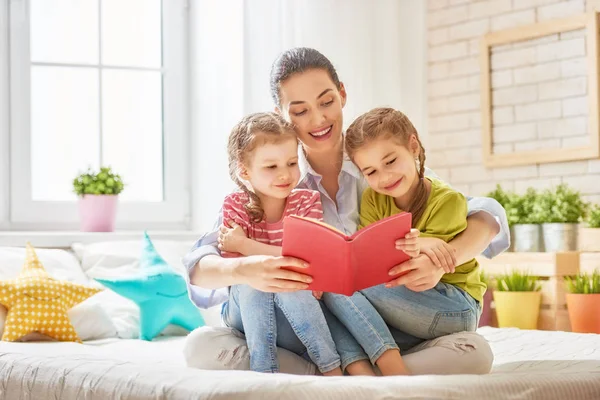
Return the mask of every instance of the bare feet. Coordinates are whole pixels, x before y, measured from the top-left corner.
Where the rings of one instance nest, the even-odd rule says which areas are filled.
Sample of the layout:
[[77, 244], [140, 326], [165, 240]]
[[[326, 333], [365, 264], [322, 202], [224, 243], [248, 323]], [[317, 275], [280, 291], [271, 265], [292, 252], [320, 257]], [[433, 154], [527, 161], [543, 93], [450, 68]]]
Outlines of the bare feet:
[[343, 373], [340, 367], [335, 368], [335, 369], [325, 372], [322, 373], [323, 376], [343, 376]]
[[346, 371], [351, 375], [377, 376], [376, 375], [373, 368], [371, 364], [368, 360], [360, 360], [347, 365]]
[[376, 362], [376, 364], [380, 370], [383, 376], [400, 375], [410, 375], [410, 373], [406, 367], [398, 349], [392, 349], [384, 352]]

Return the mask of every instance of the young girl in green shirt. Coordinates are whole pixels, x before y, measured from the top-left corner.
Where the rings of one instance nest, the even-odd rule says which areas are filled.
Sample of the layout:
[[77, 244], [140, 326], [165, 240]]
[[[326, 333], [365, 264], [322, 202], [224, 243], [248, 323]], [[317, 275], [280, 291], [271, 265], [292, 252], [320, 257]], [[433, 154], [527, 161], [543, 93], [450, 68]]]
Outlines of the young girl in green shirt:
[[[413, 125], [403, 113], [390, 108], [376, 108], [357, 118], [346, 131], [345, 140], [346, 153], [363, 174], [369, 186], [363, 193], [360, 209], [360, 228], [400, 212], [412, 212], [413, 227], [420, 232], [417, 240], [408, 240], [396, 247], [414, 257], [444, 258], [454, 260], [454, 252], [448, 242], [467, 228], [467, 201], [465, 196], [438, 180], [424, 176], [425, 151]], [[479, 278], [479, 266], [474, 258], [448, 271], [440, 270], [441, 280], [433, 289], [417, 292], [403, 286], [381, 285], [366, 289], [349, 297], [330, 293], [325, 294], [324, 299], [328, 307], [349, 330], [365, 350], [373, 363], [384, 355], [387, 363], [395, 365], [397, 374], [408, 373], [401, 358], [400, 351], [422, 341], [461, 331], [475, 331], [486, 286]], [[402, 333], [402, 337], [392, 333], [384, 321]]]

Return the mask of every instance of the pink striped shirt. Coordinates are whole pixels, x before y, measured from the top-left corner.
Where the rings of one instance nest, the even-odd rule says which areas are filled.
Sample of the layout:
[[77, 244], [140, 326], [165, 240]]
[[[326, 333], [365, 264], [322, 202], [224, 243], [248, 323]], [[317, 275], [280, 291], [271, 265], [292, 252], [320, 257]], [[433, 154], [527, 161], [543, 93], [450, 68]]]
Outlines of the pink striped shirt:
[[[248, 237], [262, 243], [278, 246], [282, 246], [283, 228], [283, 219], [287, 216], [292, 215], [311, 218], [323, 221], [323, 212], [319, 192], [305, 189], [294, 189], [288, 197], [284, 211], [281, 219], [277, 222], [269, 223], [263, 220], [260, 224], [252, 223], [244, 207], [249, 201], [248, 195], [244, 192], [237, 192], [227, 195], [224, 201], [223, 208], [223, 221], [228, 227], [230, 221], [234, 222], [242, 228]], [[239, 254], [226, 252], [222, 252], [222, 257], [232, 257], [239, 256]]]

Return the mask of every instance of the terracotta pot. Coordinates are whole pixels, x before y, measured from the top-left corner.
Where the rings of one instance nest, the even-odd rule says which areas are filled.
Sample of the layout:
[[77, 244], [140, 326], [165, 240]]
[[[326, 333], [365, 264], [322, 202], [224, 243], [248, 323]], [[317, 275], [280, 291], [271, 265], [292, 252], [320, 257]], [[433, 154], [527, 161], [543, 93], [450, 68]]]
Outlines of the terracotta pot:
[[566, 296], [568, 310], [571, 327], [572, 332], [587, 333], [600, 333], [600, 294], [574, 294], [568, 293]]

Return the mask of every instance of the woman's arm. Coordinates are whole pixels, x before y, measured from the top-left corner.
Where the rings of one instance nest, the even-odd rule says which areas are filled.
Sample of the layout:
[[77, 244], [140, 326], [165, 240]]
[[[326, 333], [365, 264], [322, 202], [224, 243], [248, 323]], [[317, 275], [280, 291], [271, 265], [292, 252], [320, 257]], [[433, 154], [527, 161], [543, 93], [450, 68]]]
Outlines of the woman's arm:
[[252, 256], [236, 258], [224, 258], [214, 255], [206, 255], [193, 267], [190, 273], [191, 284], [209, 289], [215, 289], [238, 284], [246, 284], [256, 289], [267, 292], [287, 292], [305, 289], [312, 280], [310, 276], [287, 270], [281, 267], [290, 267], [305, 268], [309, 265], [301, 260], [292, 257]]
[[456, 251], [456, 260], [458, 266], [480, 255], [489, 246], [492, 241], [500, 232], [500, 228], [497, 222], [493, 216], [486, 212], [478, 212], [467, 217], [467, 228], [453, 239], [450, 244]]

